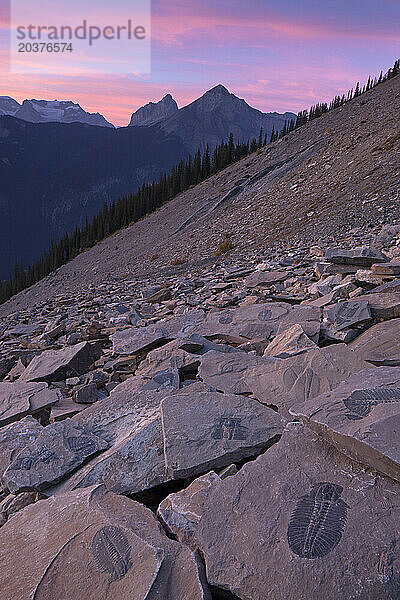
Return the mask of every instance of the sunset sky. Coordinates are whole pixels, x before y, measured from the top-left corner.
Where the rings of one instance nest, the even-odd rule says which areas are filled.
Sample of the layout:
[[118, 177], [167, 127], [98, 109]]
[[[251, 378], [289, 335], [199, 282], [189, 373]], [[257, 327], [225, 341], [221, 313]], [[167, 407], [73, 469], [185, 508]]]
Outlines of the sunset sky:
[[[9, 0], [0, 0], [0, 95], [9, 95], [20, 101], [26, 98], [55, 99], [69, 99], [80, 103], [85, 110], [99, 112], [116, 125], [127, 125], [132, 112], [149, 101], [157, 101], [170, 91], [180, 106], [187, 104], [218, 83], [222, 83], [231, 91], [262, 111], [297, 111], [346, 91], [359, 80], [363, 82], [371, 75], [387, 70], [400, 55], [400, 0], [249, 0], [152, 0], [152, 74], [144, 76], [124, 75], [78, 75], [74, 76], [14, 75], [9, 72], [8, 55]], [[113, 10], [118, 11], [119, 0], [113, 0]]]

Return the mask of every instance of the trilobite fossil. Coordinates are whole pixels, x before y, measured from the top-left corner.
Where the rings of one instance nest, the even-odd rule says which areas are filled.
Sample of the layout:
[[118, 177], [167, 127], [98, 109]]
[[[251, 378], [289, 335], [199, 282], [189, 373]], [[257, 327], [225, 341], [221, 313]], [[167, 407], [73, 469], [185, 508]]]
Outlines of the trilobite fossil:
[[259, 321], [263, 321], [262, 322], [270, 320], [272, 317], [272, 311], [269, 309], [263, 309], [263, 310], [259, 312], [257, 317]]
[[346, 415], [349, 420], [359, 420], [369, 415], [374, 407], [380, 404], [387, 403], [400, 402], [400, 389], [392, 388], [372, 388], [374, 389], [358, 390], [353, 391], [350, 396], [343, 401], [347, 409], [352, 412]]
[[131, 545], [123, 532], [120, 528], [112, 526], [104, 526], [94, 534], [92, 541], [92, 552], [99, 567], [105, 572], [109, 573], [113, 582], [121, 579], [125, 576], [133, 564], [130, 560], [131, 550]]
[[315, 484], [307, 495], [301, 497], [291, 516], [287, 532], [288, 543], [291, 550], [301, 558], [311, 559], [320, 558], [326, 555], [335, 548], [340, 541], [347, 522], [347, 505], [340, 497], [343, 491], [342, 486], [327, 482]]
[[77, 453], [85, 453], [89, 452], [90, 453], [95, 449], [96, 445], [93, 439], [85, 435], [79, 436], [71, 436], [66, 439], [66, 443], [68, 447], [72, 452]]
[[246, 440], [248, 436], [248, 428], [244, 426], [240, 425], [242, 419], [233, 417], [223, 417], [216, 420], [214, 427], [212, 428], [211, 437], [214, 439], [243, 440]]

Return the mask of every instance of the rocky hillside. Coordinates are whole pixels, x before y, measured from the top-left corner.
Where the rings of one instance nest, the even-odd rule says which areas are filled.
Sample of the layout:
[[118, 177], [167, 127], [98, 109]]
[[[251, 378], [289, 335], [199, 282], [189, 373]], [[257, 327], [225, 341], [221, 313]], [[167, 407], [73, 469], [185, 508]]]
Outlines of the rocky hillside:
[[[399, 223], [399, 170], [400, 126], [397, 118], [400, 105], [400, 78], [396, 77], [336, 110], [321, 117], [209, 179], [197, 187], [182, 194], [145, 219], [103, 241], [31, 288], [0, 307], [0, 316], [51, 297], [56, 293], [73, 292], [86, 288], [88, 284], [98, 285], [106, 280], [141, 278], [146, 275], [164, 278], [182, 270], [192, 275], [205, 263], [220, 263], [214, 254], [225, 233], [230, 235], [235, 248], [224, 260], [235, 264], [252, 260], [256, 261], [298, 248], [307, 248], [319, 242], [324, 246], [335, 241], [346, 244], [355, 244], [360, 233], [377, 233], [382, 225]], [[177, 268], [176, 262], [185, 263]]]
[[[397, 523], [400, 507], [400, 229], [394, 207], [398, 172], [399, 133], [396, 118], [400, 96], [398, 77], [348, 106], [317, 121], [174, 200], [180, 219], [172, 219], [166, 207], [83, 255], [36, 286], [3, 306], [0, 324], [0, 587], [5, 600], [41, 600], [85, 597], [89, 600], [304, 600], [397, 600], [400, 596], [400, 540]], [[212, 255], [223, 233], [231, 233], [235, 248], [217, 258]]]

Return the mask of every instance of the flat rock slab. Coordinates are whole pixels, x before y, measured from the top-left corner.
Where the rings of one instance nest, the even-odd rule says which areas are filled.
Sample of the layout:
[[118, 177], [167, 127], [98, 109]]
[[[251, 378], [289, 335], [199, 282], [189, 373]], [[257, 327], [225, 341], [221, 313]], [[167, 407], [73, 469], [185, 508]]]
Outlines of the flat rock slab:
[[73, 417], [73, 421], [90, 428], [96, 435], [100, 435], [109, 441], [114, 442], [128, 434], [143, 423], [155, 416], [159, 416], [159, 408], [161, 400], [167, 392], [159, 392], [153, 391], [141, 392], [144, 381], [141, 377], [131, 377], [114, 388], [108, 397], [92, 405]]
[[325, 253], [325, 258], [329, 261], [335, 264], [352, 264], [371, 267], [375, 263], [387, 262], [389, 260], [378, 250], [367, 247], [361, 247], [350, 250], [338, 248], [328, 248]]
[[317, 345], [307, 336], [301, 325], [297, 324], [284, 328], [282, 332], [278, 331], [277, 335], [271, 343], [267, 347], [264, 352], [263, 356], [271, 356], [279, 358], [287, 358], [304, 352], [312, 349], [316, 349]]
[[168, 480], [165, 471], [164, 447], [161, 424], [160, 401], [172, 390], [154, 391], [138, 391], [134, 377], [130, 378], [115, 388], [108, 397], [73, 417], [73, 421], [85, 426], [111, 444], [110, 448], [91, 460], [64, 482], [54, 488], [48, 490], [47, 494], [59, 494], [71, 490], [98, 484], [105, 484], [107, 488], [117, 493], [134, 494], [155, 487]]
[[29, 416], [0, 429], [0, 487], [4, 489], [4, 483], [2, 477], [5, 471], [12, 461], [25, 446], [33, 442], [37, 439], [43, 428], [33, 417]]
[[57, 391], [48, 389], [47, 383], [38, 383], [17, 381], [13, 383], [4, 382], [0, 383], [0, 426], [9, 424], [22, 418], [28, 415], [34, 415], [39, 413], [44, 409], [49, 407], [57, 402], [61, 394]]
[[89, 368], [102, 354], [101, 347], [97, 344], [90, 344], [87, 342], [83, 342], [58, 350], [48, 350], [33, 359], [29, 364], [20, 379], [22, 381], [44, 381], [48, 382], [59, 381], [63, 379], [85, 373]]
[[306, 401], [334, 388], [349, 376], [371, 366], [362, 360], [344, 344], [338, 344], [310, 351], [285, 359], [271, 358], [264, 358], [264, 364], [248, 370], [245, 374], [245, 381], [257, 399], [264, 404], [277, 406], [280, 413], [287, 418], [291, 418], [289, 410], [292, 406]]
[[400, 419], [400, 368], [392, 367], [381, 367], [363, 370], [342, 383], [334, 390], [304, 403], [299, 408], [295, 405], [290, 409], [291, 414], [306, 421], [308, 425], [330, 441], [340, 450], [352, 458], [380, 472], [400, 481], [400, 446], [399, 441]]
[[149, 325], [145, 327], [130, 327], [121, 331], [117, 331], [111, 338], [113, 345], [113, 350], [114, 354], [125, 355], [151, 350], [161, 344], [172, 340], [178, 338], [184, 337], [195, 331], [197, 327], [204, 321], [205, 315], [204, 310], [193, 310], [181, 316], [174, 317], [166, 321], [161, 321], [154, 325]]
[[392, 320], [379, 323], [370, 328], [350, 343], [350, 347], [360, 358], [377, 366], [400, 366], [400, 319], [394, 319]]
[[[371, 293], [362, 296], [363, 301], [367, 301], [370, 307], [372, 316], [375, 319], [382, 319], [386, 320], [400, 317], [400, 293], [396, 292], [385, 292], [383, 293]], [[349, 300], [348, 304], [360, 302], [358, 300]]]
[[40, 491], [59, 481], [93, 455], [105, 450], [109, 445], [103, 439], [91, 433], [89, 429], [75, 423], [70, 419], [44, 427], [35, 440], [28, 443], [17, 454], [3, 474], [4, 483], [11, 493], [18, 493], [24, 491]]
[[209, 584], [230, 592], [242, 600], [298, 600], [311, 599], [394, 600], [400, 596], [400, 533], [395, 523], [400, 511], [400, 486], [389, 479], [369, 474], [301, 424], [289, 424], [280, 441], [256, 460], [245, 465], [236, 476], [227, 478], [214, 488], [206, 499], [200, 523], [196, 530], [196, 538], [205, 561]]
[[149, 509], [129, 499], [106, 491], [103, 485], [47, 500], [39, 501], [13, 516], [0, 530], [0, 582], [3, 600], [24, 600], [30, 598], [37, 600], [63, 599], [74, 600], [189, 600], [210, 600], [208, 589], [199, 563], [195, 555], [186, 547], [167, 538], [156, 519]]
[[199, 364], [199, 357], [184, 350], [179, 347], [181, 341], [177, 340], [173, 340], [173, 341], [160, 348], [155, 349], [149, 352], [145, 359], [139, 366], [135, 373], [137, 375], [150, 378], [159, 372], [165, 370], [176, 369], [181, 370], [187, 368], [191, 368], [195, 369]]
[[396, 258], [384, 264], [374, 264], [371, 269], [374, 274], [379, 275], [383, 275], [396, 276], [400, 274], [400, 259]]
[[158, 517], [168, 532], [178, 540], [186, 544], [194, 550], [198, 549], [195, 539], [195, 532], [202, 515], [205, 501], [212, 489], [220, 483], [221, 479], [214, 471], [211, 471], [196, 479], [186, 488], [178, 492], [168, 495], [161, 503], [158, 508], [157, 513]]
[[333, 324], [338, 331], [351, 327], [368, 323], [372, 318], [371, 310], [368, 301], [362, 300], [348, 302], [346, 301], [338, 303], [324, 310], [327, 321]]
[[7, 337], [32, 336], [37, 335], [43, 331], [43, 326], [38, 324], [20, 324], [5, 331], [4, 336]]
[[255, 456], [267, 448], [273, 438], [281, 433], [284, 426], [284, 419], [274, 411], [262, 406], [255, 400], [244, 397], [210, 392], [206, 393], [181, 394], [168, 396], [161, 403], [161, 411], [164, 442], [165, 462], [168, 475], [175, 479], [189, 477], [212, 469], [224, 467], [248, 457]]
[[282, 282], [288, 278], [290, 274], [284, 271], [257, 271], [245, 278], [244, 282], [246, 287], [250, 288], [261, 287], [268, 287], [276, 283]]
[[113, 353], [117, 355], [128, 355], [150, 350], [154, 348], [158, 345], [169, 341], [172, 339], [168, 330], [164, 327], [153, 325], [149, 325], [145, 327], [130, 327], [117, 332], [110, 337], [113, 343]]
[[268, 340], [278, 332], [279, 327], [284, 327], [296, 324], [300, 324], [308, 336], [314, 341], [318, 341], [320, 328], [321, 311], [318, 307], [302, 306], [292, 306], [286, 303], [267, 303], [242, 306], [236, 309], [230, 309], [208, 313], [206, 320], [198, 328], [197, 333], [206, 336], [220, 337], [240, 343], [253, 339]]
[[132, 495], [158, 486], [172, 478], [166, 476], [161, 418], [155, 416], [135, 427], [129, 433], [121, 434], [109, 449], [86, 464], [69, 478], [58, 486], [47, 491], [48, 495], [65, 493], [67, 491], [83, 488], [98, 484], [103, 484], [111, 491], [118, 493]]
[[234, 394], [239, 394], [252, 393], [245, 381], [244, 376], [245, 372], [250, 368], [255, 367], [263, 363], [263, 358], [256, 356], [250, 355], [244, 352], [239, 352], [227, 354], [211, 351], [201, 357], [201, 363], [198, 373], [203, 382], [214, 387], [216, 390]]

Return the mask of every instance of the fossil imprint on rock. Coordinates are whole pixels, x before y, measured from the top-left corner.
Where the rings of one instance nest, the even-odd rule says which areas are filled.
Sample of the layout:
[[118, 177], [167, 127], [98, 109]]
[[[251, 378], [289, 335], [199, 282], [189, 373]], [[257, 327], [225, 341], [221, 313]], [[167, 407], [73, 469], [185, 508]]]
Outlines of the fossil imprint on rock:
[[121, 579], [125, 576], [133, 564], [130, 560], [131, 550], [131, 545], [123, 532], [120, 528], [112, 526], [104, 526], [94, 534], [92, 542], [92, 552], [99, 567], [105, 572], [109, 573], [113, 582]]
[[314, 559], [323, 557], [333, 550], [340, 541], [347, 522], [347, 505], [340, 497], [343, 491], [343, 487], [326, 481], [313, 486], [309, 493], [301, 498], [292, 514], [287, 531], [287, 536], [290, 549], [301, 558]]
[[396, 402], [400, 402], [400, 389], [396, 388], [373, 388], [375, 389], [356, 390], [352, 392], [350, 396], [343, 401], [346, 407], [351, 413], [345, 415], [350, 420], [360, 420], [369, 415], [376, 405]]

